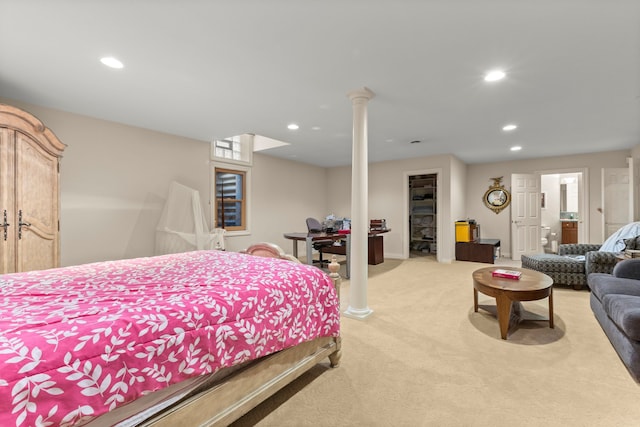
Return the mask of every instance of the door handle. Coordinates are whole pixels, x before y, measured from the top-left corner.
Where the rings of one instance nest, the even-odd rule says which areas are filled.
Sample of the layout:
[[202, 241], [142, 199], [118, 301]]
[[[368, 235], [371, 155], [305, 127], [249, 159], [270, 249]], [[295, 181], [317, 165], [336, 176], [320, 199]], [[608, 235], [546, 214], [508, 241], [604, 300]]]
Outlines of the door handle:
[[22, 227], [30, 227], [31, 225], [31, 223], [25, 222], [22, 221], [22, 210], [19, 210], [19, 215], [18, 220], [19, 218], [18, 239], [20, 240], [22, 236]]
[[6, 242], [7, 238], [7, 229], [10, 225], [11, 224], [7, 223], [7, 212], [5, 208], [3, 215], [3, 222], [0, 226], [1, 228], [2, 226], [4, 230], [3, 233], [3, 238]]

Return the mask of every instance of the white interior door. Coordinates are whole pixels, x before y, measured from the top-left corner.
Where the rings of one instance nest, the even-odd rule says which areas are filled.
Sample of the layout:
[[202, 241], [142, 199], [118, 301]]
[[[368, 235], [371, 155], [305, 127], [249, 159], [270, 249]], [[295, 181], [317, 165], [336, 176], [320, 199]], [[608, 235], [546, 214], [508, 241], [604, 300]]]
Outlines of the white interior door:
[[605, 168], [602, 170], [603, 176], [603, 193], [602, 197], [603, 203], [603, 224], [604, 240], [620, 228], [632, 221], [631, 215], [630, 194], [631, 190], [629, 168]]
[[540, 180], [539, 174], [512, 174], [511, 179], [512, 196], [511, 213], [511, 254], [513, 260], [520, 260], [523, 254], [532, 253], [537, 253], [541, 251], [541, 239], [540, 235], [541, 231]]

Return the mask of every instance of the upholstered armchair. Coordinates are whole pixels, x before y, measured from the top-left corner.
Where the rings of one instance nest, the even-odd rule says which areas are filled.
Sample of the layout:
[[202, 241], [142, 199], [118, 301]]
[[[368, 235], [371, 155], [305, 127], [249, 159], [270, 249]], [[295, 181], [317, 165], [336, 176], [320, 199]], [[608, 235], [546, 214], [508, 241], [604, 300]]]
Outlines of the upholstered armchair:
[[620, 253], [614, 252], [609, 252], [599, 251], [601, 244], [560, 244], [558, 250], [558, 255], [567, 256], [575, 255], [578, 256], [583, 255], [585, 258], [585, 275], [587, 276], [591, 273], [612, 273], [613, 269], [618, 261], [617, 256]]
[[580, 289], [587, 284], [587, 276], [592, 272], [611, 273], [617, 262], [618, 253], [599, 251], [601, 244], [560, 244], [558, 250], [558, 254], [537, 254], [521, 255], [522, 267], [542, 272], [548, 275], [554, 280], [554, 284], [562, 284], [572, 286], [576, 289]]

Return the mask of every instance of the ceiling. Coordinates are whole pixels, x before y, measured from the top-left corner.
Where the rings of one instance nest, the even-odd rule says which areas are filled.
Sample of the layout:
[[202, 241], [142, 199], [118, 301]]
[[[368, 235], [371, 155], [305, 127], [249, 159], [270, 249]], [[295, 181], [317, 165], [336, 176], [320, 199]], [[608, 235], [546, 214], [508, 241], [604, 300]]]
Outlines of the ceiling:
[[[376, 94], [368, 105], [368, 153], [370, 162], [451, 153], [468, 164], [625, 149], [640, 144], [640, 0], [247, 0], [211, 1], [182, 0], [94, 1], [0, 0], [0, 96], [38, 105], [206, 141], [250, 132], [290, 143], [267, 154], [326, 167], [351, 164], [352, 106], [346, 92], [367, 87]], [[508, 74], [501, 82], [488, 83], [482, 80], [486, 70], [501, 68]], [[98, 61], [103, 56], [113, 56], [124, 62], [124, 69], [108, 69]], [[510, 122], [519, 125], [515, 131], [505, 133], [501, 128]], [[299, 130], [287, 130], [289, 123], [299, 124]], [[518, 153], [509, 150], [515, 144], [523, 147]]]

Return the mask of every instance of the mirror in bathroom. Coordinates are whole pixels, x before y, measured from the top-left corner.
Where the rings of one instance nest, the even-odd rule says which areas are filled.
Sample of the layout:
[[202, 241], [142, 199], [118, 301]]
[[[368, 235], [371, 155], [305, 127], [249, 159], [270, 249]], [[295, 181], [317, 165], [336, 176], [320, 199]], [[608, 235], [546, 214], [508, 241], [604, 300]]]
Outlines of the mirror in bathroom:
[[578, 185], [576, 181], [572, 183], [564, 183], [560, 184], [560, 212], [578, 212]]

